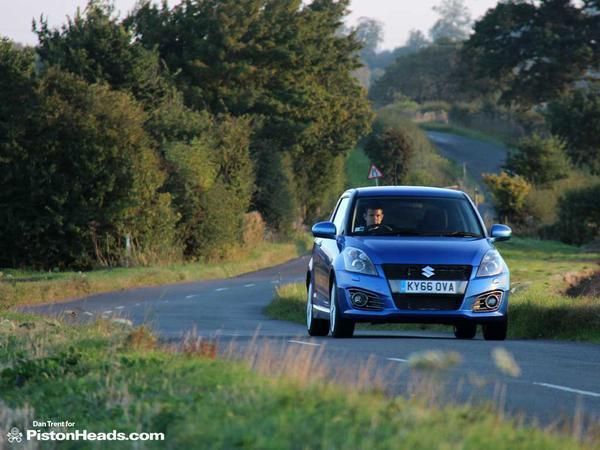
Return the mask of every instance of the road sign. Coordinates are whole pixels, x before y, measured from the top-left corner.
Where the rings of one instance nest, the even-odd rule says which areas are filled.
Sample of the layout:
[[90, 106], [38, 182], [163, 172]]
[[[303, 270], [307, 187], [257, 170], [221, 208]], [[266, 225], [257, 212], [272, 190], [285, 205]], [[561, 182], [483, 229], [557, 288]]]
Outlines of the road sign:
[[382, 178], [383, 176], [382, 172], [373, 164], [372, 164], [369, 170], [368, 179], [373, 179]]

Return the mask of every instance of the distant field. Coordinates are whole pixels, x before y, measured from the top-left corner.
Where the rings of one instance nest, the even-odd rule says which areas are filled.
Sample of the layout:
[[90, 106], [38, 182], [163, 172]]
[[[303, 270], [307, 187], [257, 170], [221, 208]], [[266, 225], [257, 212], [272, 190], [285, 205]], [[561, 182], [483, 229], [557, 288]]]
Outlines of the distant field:
[[[554, 449], [558, 450], [599, 448], [597, 437], [592, 430], [579, 441], [570, 436], [579, 436], [577, 428], [552, 431], [523, 426], [503, 417], [495, 405], [442, 406], [435, 400], [437, 369], [414, 368], [419, 373], [420, 389], [407, 398], [385, 396], [376, 380], [363, 376], [345, 385], [334, 384], [326, 377], [318, 352], [311, 348], [298, 350], [280, 360], [261, 353], [259, 357], [247, 356], [236, 363], [216, 358], [214, 344], [190, 338], [177, 347], [162, 347], [147, 329], [123, 327], [101, 320], [87, 326], [74, 326], [54, 319], [0, 312], [0, 393], [0, 430], [4, 435], [13, 425], [22, 430], [33, 429], [32, 420], [72, 421], [76, 429], [99, 433], [114, 431], [124, 432], [164, 433], [164, 441], [130, 442], [45, 442], [43, 448], [80, 449], [125, 449], [136, 448], [159, 449], [383, 449]], [[66, 428], [55, 428], [57, 432], [71, 431]]]
[[[511, 282], [515, 291], [510, 298], [509, 319], [509, 337], [518, 338], [543, 338], [577, 340], [596, 342], [600, 343], [600, 297], [596, 296], [568, 297], [564, 292], [569, 286], [566, 279], [573, 279], [577, 273], [599, 271], [600, 253], [584, 253], [579, 248], [553, 241], [543, 241], [531, 239], [514, 238], [510, 241], [497, 244], [511, 271]], [[266, 312], [270, 317], [301, 323], [305, 322], [306, 290], [303, 284], [282, 286]], [[384, 325], [387, 329], [394, 328], [406, 329], [425, 328], [417, 325]]]

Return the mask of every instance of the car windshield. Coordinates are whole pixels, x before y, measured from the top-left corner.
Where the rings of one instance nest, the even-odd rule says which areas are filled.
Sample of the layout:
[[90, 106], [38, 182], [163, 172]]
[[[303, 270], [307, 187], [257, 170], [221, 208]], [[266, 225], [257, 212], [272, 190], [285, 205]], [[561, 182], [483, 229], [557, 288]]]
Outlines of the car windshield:
[[358, 198], [352, 216], [351, 235], [378, 235], [421, 236], [474, 237], [480, 238], [484, 235], [481, 225], [471, 205], [466, 199], [434, 197], [382, 197], [377, 198]]

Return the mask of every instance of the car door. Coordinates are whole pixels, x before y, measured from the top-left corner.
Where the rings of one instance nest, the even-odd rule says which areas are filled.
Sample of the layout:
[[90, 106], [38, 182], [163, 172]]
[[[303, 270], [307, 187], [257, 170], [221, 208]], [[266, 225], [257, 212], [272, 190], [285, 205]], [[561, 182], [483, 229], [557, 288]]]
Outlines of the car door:
[[[315, 271], [315, 289], [318, 299], [318, 303], [328, 306], [329, 292], [329, 276], [334, 259], [339, 253], [337, 239], [316, 238], [315, 243], [313, 262]], [[339, 200], [331, 220], [336, 226], [337, 234], [336, 238], [345, 233], [345, 223], [350, 200], [349, 196], [344, 196]]]

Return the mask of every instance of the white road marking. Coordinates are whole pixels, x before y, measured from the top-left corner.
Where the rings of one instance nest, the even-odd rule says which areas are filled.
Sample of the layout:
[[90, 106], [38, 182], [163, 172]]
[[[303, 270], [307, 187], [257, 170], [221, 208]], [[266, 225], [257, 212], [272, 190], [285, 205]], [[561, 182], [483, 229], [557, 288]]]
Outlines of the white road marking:
[[593, 392], [576, 389], [558, 385], [551, 384], [547, 383], [533, 382], [533, 384], [554, 389], [560, 390], [573, 393], [594, 397], [600, 397], [600, 393]]
[[253, 283], [248, 284], [244, 285], [244, 287], [248, 288], [249, 287], [253, 287], [256, 285]]
[[135, 306], [140, 306], [140, 303], [135, 303]]
[[112, 312], [112, 310], [106, 310], [101, 314], [111, 314]]
[[318, 344], [306, 342], [294, 340], [288, 340], [288, 342], [293, 343], [305, 345], [314, 346], [320, 346], [320, 344]]
[[401, 362], [405, 363], [409, 361], [407, 359], [395, 358], [385, 358], [388, 360], [392, 361]]
[[124, 306], [118, 306], [114, 308], [117, 309], [119, 310], [124, 309]]
[[93, 316], [93, 313], [89, 312], [90, 311], [86, 311], [83, 313], [84, 315]]
[[225, 287], [223, 288], [219, 288], [215, 289], [216, 292], [220, 292], [223, 291], [230, 289]]
[[273, 280], [272, 279], [271, 284], [279, 284], [279, 281], [277, 280]]
[[184, 298], [189, 299], [200, 296], [200, 294], [195, 294], [193, 295], [189, 295]]

